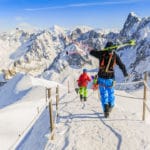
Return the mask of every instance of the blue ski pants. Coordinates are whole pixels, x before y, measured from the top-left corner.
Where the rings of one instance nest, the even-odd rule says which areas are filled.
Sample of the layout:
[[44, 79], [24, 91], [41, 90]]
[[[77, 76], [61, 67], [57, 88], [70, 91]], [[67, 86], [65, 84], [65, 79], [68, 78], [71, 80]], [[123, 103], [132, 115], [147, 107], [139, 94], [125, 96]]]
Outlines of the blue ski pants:
[[101, 100], [103, 111], [105, 111], [104, 109], [104, 105], [107, 104], [109, 104], [110, 107], [113, 107], [115, 104], [115, 102], [114, 89], [113, 84], [114, 80], [112, 79], [110, 79], [98, 78], [99, 89], [101, 97]]

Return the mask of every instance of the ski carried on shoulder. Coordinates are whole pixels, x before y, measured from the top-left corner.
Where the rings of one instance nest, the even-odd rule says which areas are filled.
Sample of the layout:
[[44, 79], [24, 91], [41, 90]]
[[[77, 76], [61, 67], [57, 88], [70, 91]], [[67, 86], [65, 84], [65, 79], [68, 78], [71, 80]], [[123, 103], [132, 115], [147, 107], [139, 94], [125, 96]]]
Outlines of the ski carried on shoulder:
[[123, 44], [110, 46], [110, 47], [102, 49], [102, 51], [107, 51], [116, 50], [123, 47], [128, 46], [135, 46], [136, 45], [136, 41], [135, 40], [131, 40]]

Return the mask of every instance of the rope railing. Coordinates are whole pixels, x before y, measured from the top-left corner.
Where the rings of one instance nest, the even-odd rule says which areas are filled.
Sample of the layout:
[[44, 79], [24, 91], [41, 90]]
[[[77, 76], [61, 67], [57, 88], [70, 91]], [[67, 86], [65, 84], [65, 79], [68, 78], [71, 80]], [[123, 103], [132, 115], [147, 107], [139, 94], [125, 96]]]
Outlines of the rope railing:
[[131, 84], [131, 85], [139, 83], [143, 83], [144, 85], [144, 89], [143, 94], [144, 92], [143, 99], [143, 109], [142, 120], [145, 120], [146, 107], [147, 109], [150, 113], [150, 109], [147, 103], [147, 90], [150, 90], [150, 89], [147, 83], [148, 81], [148, 75], [146, 71], [144, 75], [144, 80], [136, 81], [133, 82], [119, 83], [116, 85], [127, 85]]
[[131, 84], [131, 85], [139, 83], [143, 83], [145, 81], [143, 80], [139, 80], [141, 81], [136, 81], [128, 82], [116, 83], [116, 85], [127, 85]]
[[[56, 89], [56, 94], [51, 94], [51, 92], [48, 92], [47, 94], [47, 90], [52, 88], [46, 88], [46, 96], [45, 103], [39, 110], [39, 107], [37, 107], [37, 113], [30, 122], [22, 131], [18, 133], [18, 136], [14, 142], [9, 148], [9, 150], [11, 150], [15, 149], [26, 135], [29, 131], [31, 128], [35, 123], [45, 109], [48, 108], [48, 106], [50, 106], [50, 102], [51, 104], [51, 109], [50, 111], [50, 107], [49, 109], [49, 112], [53, 109], [52, 108], [52, 97], [55, 96], [56, 96], [56, 111], [57, 109], [56, 114], [55, 121], [54, 121], [56, 124], [56, 120], [58, 116], [58, 111], [59, 95], [59, 86], [57, 86]], [[53, 139], [55, 131], [54, 128], [55, 127], [53, 122], [52, 125], [50, 122], [50, 129], [51, 127], [51, 130], [53, 125], [53, 130], [50, 131], [52, 131], [51, 134], [51, 138], [49, 139]], [[53, 116], [49, 118], [51, 119], [50, 120], [54, 117]], [[53, 113], [54, 112], [51, 112], [51, 116]]]

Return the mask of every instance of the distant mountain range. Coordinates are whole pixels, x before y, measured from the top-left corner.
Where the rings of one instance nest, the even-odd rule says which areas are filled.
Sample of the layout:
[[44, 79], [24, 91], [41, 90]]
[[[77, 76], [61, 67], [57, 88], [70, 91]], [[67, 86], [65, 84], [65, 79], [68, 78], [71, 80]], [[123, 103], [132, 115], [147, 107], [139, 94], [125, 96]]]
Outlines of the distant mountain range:
[[[150, 17], [146, 18], [139, 18], [135, 13], [130, 13], [127, 18], [122, 29], [113, 31], [107, 30], [103, 30], [93, 29], [85, 26], [76, 28], [72, 30], [67, 30], [62, 28], [58, 26], [55, 26], [49, 29], [36, 31], [32, 32], [27, 32], [18, 28], [13, 31], [9, 33], [0, 33], [0, 54], [1, 80], [5, 80], [3, 74], [7, 80], [8, 79], [15, 75], [18, 72], [26, 73], [35, 76], [43, 77], [47, 79], [63, 81], [60, 80], [60, 76], [77, 76], [81, 68], [85, 68], [92, 69], [97, 67], [98, 65], [96, 60], [87, 54], [86, 49], [81, 49], [76, 45], [74, 41], [81, 42], [89, 45], [95, 48], [99, 49], [103, 48], [107, 41], [112, 41], [115, 43], [122, 43], [131, 39], [135, 39], [137, 42], [136, 46], [132, 47], [127, 47], [118, 51], [118, 53], [121, 57], [124, 63], [127, 67], [128, 71], [132, 76], [130, 80], [136, 81], [142, 78], [145, 71], [150, 71]], [[122, 76], [118, 69], [116, 68], [117, 73], [116, 78], [120, 81], [122, 80]], [[69, 55], [65, 54], [69, 51]]]

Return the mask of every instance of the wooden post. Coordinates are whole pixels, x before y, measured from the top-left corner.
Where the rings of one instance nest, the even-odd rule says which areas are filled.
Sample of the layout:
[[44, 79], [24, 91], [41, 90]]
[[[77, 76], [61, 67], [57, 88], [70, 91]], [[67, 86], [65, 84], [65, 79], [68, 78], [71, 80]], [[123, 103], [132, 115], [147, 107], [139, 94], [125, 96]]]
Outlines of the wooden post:
[[[54, 128], [53, 114], [52, 104], [52, 100], [50, 100], [49, 104], [49, 108], [50, 120], [50, 124], [51, 134], [53, 132]], [[51, 140], [54, 140], [54, 135], [55, 134], [51, 135]]]
[[68, 81], [68, 93], [70, 93], [70, 91], [69, 80]]
[[74, 77], [74, 90], [76, 86], [76, 79]]
[[59, 86], [57, 86], [56, 89], [56, 105], [57, 117], [58, 115], [58, 110], [59, 98]]
[[48, 100], [48, 94], [47, 93], [48, 89], [46, 88], [45, 92], [46, 96], [46, 104]]
[[144, 81], [145, 81], [144, 85], [144, 89], [143, 102], [143, 114], [142, 119], [144, 122], [145, 118], [145, 113], [146, 107], [147, 93], [147, 88], [145, 83], [147, 83], [147, 76], [148, 76], [147, 72], [145, 72], [144, 77]]
[[51, 95], [51, 88], [46, 89], [48, 90], [48, 99], [50, 99]]

